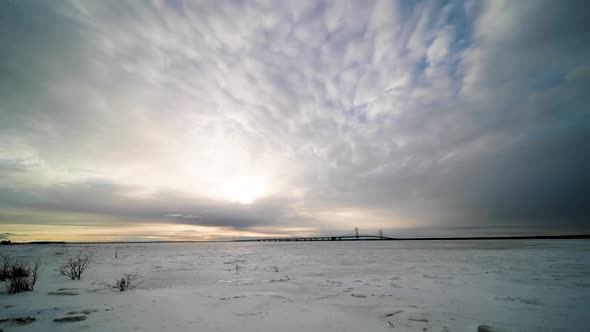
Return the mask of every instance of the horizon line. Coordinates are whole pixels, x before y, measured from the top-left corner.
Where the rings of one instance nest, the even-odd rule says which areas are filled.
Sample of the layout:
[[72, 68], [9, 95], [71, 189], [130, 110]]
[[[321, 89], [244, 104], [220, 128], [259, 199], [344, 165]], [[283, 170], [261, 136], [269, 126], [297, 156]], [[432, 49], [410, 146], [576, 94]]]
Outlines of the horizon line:
[[8, 239], [1, 240], [3, 245], [47, 244], [146, 244], [150, 243], [154, 244], [161, 243], [204, 243], [227, 242], [321, 242], [363, 241], [409, 241], [462, 240], [511, 240], [558, 239], [590, 239], [590, 234], [569, 234], [567, 235], [539, 235], [517, 236], [487, 236], [453, 237], [388, 237], [365, 239], [361, 238], [357, 239], [353, 236], [349, 239], [345, 239], [333, 241], [329, 240], [321, 241], [305, 241], [300, 239], [321, 238], [330, 238], [333, 236], [289, 237], [249, 238], [221, 240], [165, 240], [155, 241], [151, 240], [143, 241], [43, 241], [13, 242]]

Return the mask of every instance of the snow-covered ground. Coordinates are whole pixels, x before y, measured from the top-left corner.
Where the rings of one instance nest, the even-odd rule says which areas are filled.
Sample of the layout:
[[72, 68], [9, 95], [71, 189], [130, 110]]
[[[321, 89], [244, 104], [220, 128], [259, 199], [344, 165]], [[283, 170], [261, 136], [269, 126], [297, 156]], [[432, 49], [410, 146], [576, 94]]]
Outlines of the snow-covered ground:
[[[590, 241], [581, 240], [519, 241], [504, 241], [344, 242], [132, 244], [68, 245], [68, 252], [94, 251], [94, 261], [80, 282], [58, 277], [55, 270], [67, 257], [56, 255], [61, 250], [59, 245], [25, 245], [0, 247], [0, 253], [30, 259], [41, 257], [43, 272], [34, 292], [12, 295], [0, 294], [0, 319], [29, 316], [37, 319], [26, 326], [2, 321], [0, 328], [9, 331], [295, 331], [477, 331], [478, 325], [488, 325], [504, 331], [573, 331], [590, 330]], [[139, 289], [123, 292], [106, 289], [100, 282], [112, 282], [125, 273], [139, 273], [145, 280]], [[63, 317], [74, 311], [88, 319], [77, 322], [54, 322], [54, 318]]]

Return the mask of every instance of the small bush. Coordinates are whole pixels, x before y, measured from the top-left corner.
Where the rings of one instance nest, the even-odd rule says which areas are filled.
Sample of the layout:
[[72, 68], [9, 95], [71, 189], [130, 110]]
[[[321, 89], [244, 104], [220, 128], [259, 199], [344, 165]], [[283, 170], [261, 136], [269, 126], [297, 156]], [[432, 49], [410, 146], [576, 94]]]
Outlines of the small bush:
[[76, 256], [68, 259], [67, 263], [61, 266], [58, 271], [60, 275], [68, 277], [74, 280], [80, 280], [83, 273], [88, 267], [92, 261], [93, 255], [91, 254], [80, 254]]
[[55, 252], [55, 255], [59, 256], [68, 255], [69, 253], [67, 245], [66, 246], [65, 244], [60, 247], [60, 250]]
[[130, 289], [134, 289], [138, 287], [139, 285], [143, 283], [143, 279], [137, 274], [124, 274], [122, 277], [111, 284], [105, 283], [105, 285], [109, 288], [117, 289], [122, 292], [123, 291]]
[[1, 257], [0, 264], [0, 281], [6, 281], [10, 268], [12, 264], [12, 259], [8, 256], [4, 255]]
[[40, 269], [40, 259], [37, 259], [36, 263], [31, 267], [29, 264], [9, 259], [9, 266], [5, 275], [6, 289], [9, 294], [13, 294], [26, 291], [33, 291], [36, 283], [39, 277]]

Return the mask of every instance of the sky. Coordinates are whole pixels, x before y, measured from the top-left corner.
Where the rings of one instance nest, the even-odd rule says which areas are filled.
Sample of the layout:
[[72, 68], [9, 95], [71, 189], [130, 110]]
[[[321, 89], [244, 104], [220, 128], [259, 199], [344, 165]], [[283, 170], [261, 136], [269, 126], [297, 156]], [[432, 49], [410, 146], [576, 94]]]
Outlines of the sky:
[[0, 238], [16, 241], [51, 240], [84, 241], [207, 240], [252, 237], [349, 234], [358, 226], [362, 235], [382, 231], [389, 236], [465, 236], [584, 233], [590, 230], [590, 3], [584, 0], [402, 1], [253, 1], [156, 0], [152, 1], [0, 0]]

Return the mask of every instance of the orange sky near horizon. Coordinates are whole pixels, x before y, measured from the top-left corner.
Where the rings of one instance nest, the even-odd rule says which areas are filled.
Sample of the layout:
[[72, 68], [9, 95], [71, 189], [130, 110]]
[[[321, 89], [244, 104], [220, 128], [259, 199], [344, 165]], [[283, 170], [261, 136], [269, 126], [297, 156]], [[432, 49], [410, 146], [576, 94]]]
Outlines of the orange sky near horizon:
[[201, 241], [255, 237], [275, 237], [288, 236], [284, 231], [289, 231], [289, 235], [308, 236], [313, 234], [312, 229], [305, 228], [293, 229], [284, 229], [279, 232], [275, 232], [271, 229], [266, 229], [242, 231], [224, 227], [156, 223], [135, 223], [137, 224], [107, 225], [57, 225], [35, 224], [8, 224], [0, 226], [0, 233], [7, 234], [5, 238], [15, 242], [53, 241], [80, 242], [102, 242], [125, 241]]

